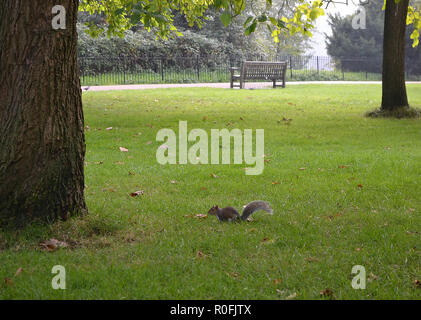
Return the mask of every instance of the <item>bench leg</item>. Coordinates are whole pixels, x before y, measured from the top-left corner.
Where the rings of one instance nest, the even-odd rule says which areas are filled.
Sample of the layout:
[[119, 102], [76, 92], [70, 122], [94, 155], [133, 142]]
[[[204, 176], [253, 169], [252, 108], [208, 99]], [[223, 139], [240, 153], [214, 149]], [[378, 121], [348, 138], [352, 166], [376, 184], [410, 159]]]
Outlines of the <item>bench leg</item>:
[[233, 80], [231, 77], [230, 83], [230, 87], [232, 90], [233, 86]]
[[273, 88], [276, 88], [276, 80], [273, 80]]

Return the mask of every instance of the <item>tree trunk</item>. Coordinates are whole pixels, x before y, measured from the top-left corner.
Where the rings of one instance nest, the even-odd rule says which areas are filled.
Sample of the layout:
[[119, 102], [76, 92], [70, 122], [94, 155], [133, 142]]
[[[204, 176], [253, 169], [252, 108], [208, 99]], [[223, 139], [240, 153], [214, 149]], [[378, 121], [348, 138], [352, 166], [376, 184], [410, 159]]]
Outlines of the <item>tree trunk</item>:
[[[65, 219], [71, 215], [85, 213], [87, 209], [84, 198], [84, 158], [85, 150], [83, 117], [77, 57], [77, 38], [76, 25], [79, 0], [58, 0], [54, 1], [40, 0], [0, 0], [0, 225], [11, 224], [22, 225], [35, 220], [53, 221], [59, 218]], [[66, 30], [54, 30], [52, 26], [52, 7], [61, 4], [66, 10]]]
[[398, 3], [395, 3], [395, 0], [386, 0], [386, 4], [384, 26], [383, 59], [382, 86], [382, 102], [381, 109], [385, 111], [390, 111], [398, 109], [402, 107], [408, 107], [408, 102], [405, 81], [405, 40], [406, 20], [409, 0], [402, 0]]

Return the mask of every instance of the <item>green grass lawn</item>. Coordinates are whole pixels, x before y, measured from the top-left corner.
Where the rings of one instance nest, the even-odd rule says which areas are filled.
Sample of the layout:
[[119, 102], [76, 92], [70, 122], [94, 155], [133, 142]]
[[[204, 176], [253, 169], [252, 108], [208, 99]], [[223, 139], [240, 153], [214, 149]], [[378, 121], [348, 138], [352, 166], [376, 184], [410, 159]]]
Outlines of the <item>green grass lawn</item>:
[[[89, 92], [83, 94], [86, 129], [86, 193], [89, 215], [46, 226], [33, 226], [17, 231], [1, 231], [0, 236], [0, 297], [4, 299], [93, 299], [331, 299], [421, 299], [421, 287], [414, 282], [421, 277], [421, 120], [368, 119], [363, 113], [380, 105], [381, 86], [374, 85], [304, 85], [284, 89], [238, 90], [204, 88], [133, 91]], [[160, 128], [171, 128], [178, 132], [178, 120], [187, 120], [189, 129], [202, 128], [210, 132], [211, 128], [265, 129], [265, 171], [259, 176], [245, 176], [244, 165], [159, 165], [154, 157], [161, 142], [154, 141]], [[196, 214], [205, 214], [212, 205], [241, 207], [256, 198], [269, 201], [275, 210], [273, 216], [260, 212], [255, 214], [252, 221], [239, 224], [219, 223], [215, 217], [197, 218]], [[53, 265], [64, 265], [67, 273], [66, 291], [51, 289], [52, 270]], [[353, 265], [365, 266], [367, 274], [366, 290], [354, 290], [351, 286]], [[41, 249], [37, 243], [51, 238], [65, 241], [69, 246], [50, 253]], [[421, 107], [421, 85], [408, 85], [408, 94], [412, 107]], [[132, 198], [129, 193], [144, 189], [144, 195]], [[334, 296], [323, 296], [319, 293], [329, 288]], [[120, 152], [119, 147], [127, 148], [129, 152]]]

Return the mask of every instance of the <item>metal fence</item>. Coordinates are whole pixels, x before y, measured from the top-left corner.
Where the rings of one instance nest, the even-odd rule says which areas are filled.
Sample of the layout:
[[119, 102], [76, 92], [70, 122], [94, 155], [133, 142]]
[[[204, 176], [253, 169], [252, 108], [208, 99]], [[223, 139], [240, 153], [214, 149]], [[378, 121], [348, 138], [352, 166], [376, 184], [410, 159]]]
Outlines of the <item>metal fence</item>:
[[[230, 73], [229, 68], [241, 66], [241, 61], [234, 57], [222, 58], [205, 58], [200, 56], [192, 57], [149, 57], [123, 56], [112, 59], [105, 57], [99, 59], [80, 55], [79, 61], [81, 85], [142, 84], [175, 83], [222, 82], [229, 82]], [[330, 81], [340, 80], [359, 81], [381, 80], [381, 60], [358, 58], [352, 59], [348, 58], [338, 59], [320, 56], [279, 56], [275, 57], [261, 56], [254, 56], [249, 60], [266, 61], [288, 61], [287, 81], [317, 81], [321, 80]], [[407, 71], [407, 80], [421, 80], [421, 72], [417, 73]]]

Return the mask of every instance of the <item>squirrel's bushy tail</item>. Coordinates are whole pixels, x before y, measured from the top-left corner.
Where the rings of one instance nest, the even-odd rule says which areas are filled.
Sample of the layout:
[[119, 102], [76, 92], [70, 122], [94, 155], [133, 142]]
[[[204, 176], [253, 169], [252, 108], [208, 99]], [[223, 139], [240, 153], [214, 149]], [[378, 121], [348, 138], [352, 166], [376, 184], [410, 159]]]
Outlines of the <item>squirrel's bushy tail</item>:
[[266, 211], [267, 213], [272, 215], [273, 213], [273, 211], [268, 202], [267, 202], [259, 200], [257, 201], [253, 201], [246, 205], [241, 216], [241, 220], [245, 220], [253, 213], [257, 211], [262, 210]]

